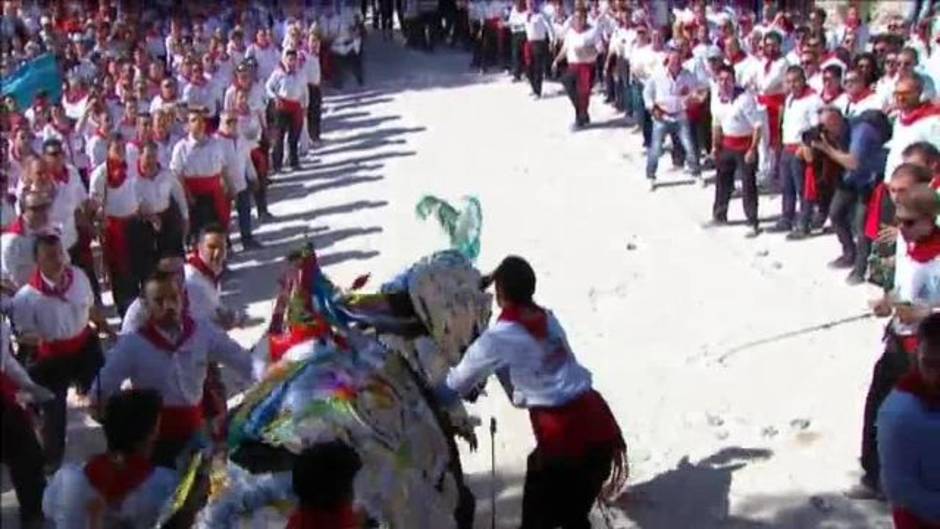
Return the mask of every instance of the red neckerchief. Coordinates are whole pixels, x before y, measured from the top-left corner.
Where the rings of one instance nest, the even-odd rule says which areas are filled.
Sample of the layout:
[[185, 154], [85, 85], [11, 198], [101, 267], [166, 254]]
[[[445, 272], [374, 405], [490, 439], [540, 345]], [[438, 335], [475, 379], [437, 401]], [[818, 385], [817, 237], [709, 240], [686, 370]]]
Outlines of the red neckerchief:
[[201, 258], [197, 251], [187, 258], [187, 262], [208, 279], [217, 287], [218, 287], [220, 280], [220, 275], [213, 272], [209, 266]]
[[127, 176], [127, 165], [126, 161], [120, 160], [113, 160], [109, 157], [106, 161], [106, 169], [107, 183], [110, 188], [120, 188], [126, 180]]
[[515, 306], [510, 306], [503, 309], [497, 321], [504, 321], [516, 323], [524, 327], [527, 332], [535, 338], [540, 340], [548, 337], [548, 324], [547, 313], [539, 307], [535, 306], [536, 314], [527, 318], [523, 315], [521, 310]]
[[99, 128], [95, 130], [95, 135], [100, 138], [104, 140], [108, 140], [108, 135], [106, 131], [104, 131]]
[[915, 367], [902, 377], [895, 386], [897, 390], [909, 393], [916, 397], [929, 409], [935, 411], [940, 411], [940, 388], [932, 388], [928, 386], [920, 371]]
[[63, 165], [60, 170], [56, 171], [50, 170], [50, 172], [54, 178], [55, 181], [61, 184], [68, 184], [69, 180], [69, 172], [67, 166]]
[[86, 97], [87, 93], [83, 91], [79, 91], [76, 93], [72, 93], [66, 92], [65, 96], [65, 100], [70, 104], [74, 104], [80, 101]]
[[776, 54], [772, 56], [765, 56], [765, 61], [764, 69], [765, 73], [769, 73], [772, 65], [780, 58], [779, 54]]
[[141, 163], [142, 161], [142, 157], [138, 157], [137, 163], [137, 167], [138, 173], [142, 178], [149, 180], [153, 180], [159, 172], [160, 168], [159, 164], [156, 165], [156, 169], [152, 175], [147, 175], [145, 172]]
[[736, 65], [743, 61], [747, 58], [747, 54], [741, 50], [738, 50], [738, 53], [730, 57], [730, 62], [734, 65]]
[[236, 140], [237, 136], [238, 135], [233, 134], [229, 134], [220, 129], [216, 132], [220, 137], [231, 140]]
[[840, 87], [834, 94], [827, 94], [824, 89], [820, 97], [824, 103], [828, 105], [842, 94], [843, 92]]
[[267, 42], [267, 43], [263, 45], [256, 39], [255, 41], [255, 45], [259, 48], [263, 50], [267, 50], [271, 45], [271, 42]]
[[18, 216], [11, 224], [4, 229], [4, 233], [8, 233], [18, 235], [24, 235], [26, 231], [25, 224], [21, 216]]
[[175, 342], [170, 342], [157, 328], [153, 321], [150, 321], [138, 331], [143, 338], [149, 342], [155, 347], [170, 353], [175, 353], [183, 343], [185, 343], [192, 335], [195, 329], [195, 324], [188, 314], [184, 314], [182, 318], [182, 325], [180, 334]]
[[845, 26], [849, 29], [853, 31], [860, 27], [862, 21], [858, 18], [846, 18], [845, 22]]
[[33, 273], [28, 283], [43, 295], [57, 298], [67, 303], [65, 295], [70, 288], [74, 280], [74, 273], [71, 267], [66, 266], [63, 275], [58, 284], [51, 287], [44, 278], [38, 268]]
[[905, 126], [910, 126], [921, 119], [932, 116], [940, 116], [940, 107], [931, 103], [924, 103], [912, 111], [906, 112], [902, 112], [898, 120]]
[[65, 124], [61, 126], [53, 121], [52, 124], [53, 128], [61, 134], [66, 137], [70, 135], [72, 131], [72, 127], [70, 122], [66, 122]]
[[859, 102], [865, 99], [871, 95], [874, 94], [874, 90], [870, 87], [866, 86], [861, 92], [854, 96], [850, 94], [848, 96], [849, 101], [854, 104]]
[[119, 506], [127, 496], [145, 482], [153, 472], [154, 467], [148, 458], [138, 455], [128, 456], [120, 466], [110, 457], [106, 454], [101, 454], [90, 459], [84, 468], [84, 474], [92, 486], [106, 501], [109, 505]]
[[915, 261], [919, 263], [926, 263], [940, 256], [940, 229], [936, 229], [923, 241], [918, 242], [912, 241], [907, 242], [907, 255]]
[[307, 507], [300, 507], [296, 509], [289, 519], [286, 529], [358, 529], [360, 526], [359, 521], [351, 505], [347, 504], [334, 511], [329, 511]]

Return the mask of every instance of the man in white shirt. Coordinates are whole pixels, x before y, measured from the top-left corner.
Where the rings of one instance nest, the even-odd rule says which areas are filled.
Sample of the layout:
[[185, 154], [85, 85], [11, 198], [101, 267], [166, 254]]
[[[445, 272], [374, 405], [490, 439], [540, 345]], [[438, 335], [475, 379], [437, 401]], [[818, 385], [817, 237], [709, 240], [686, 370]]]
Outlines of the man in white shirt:
[[175, 466], [177, 459], [186, 448], [206, 442], [206, 420], [203, 411], [203, 391], [209, 362], [221, 362], [232, 368], [239, 377], [249, 382], [254, 379], [252, 360], [249, 354], [215, 325], [204, 320], [193, 319], [184, 311], [182, 294], [174, 274], [157, 272], [146, 281], [144, 287], [145, 304], [150, 317], [147, 323], [135, 333], [122, 335], [110, 352], [91, 393], [99, 404], [119, 390], [124, 380], [130, 380], [135, 389], [153, 389], [159, 391], [163, 399], [160, 424], [153, 455], [154, 462], [162, 466]]
[[20, 206], [21, 214], [5, 229], [0, 237], [0, 280], [16, 289], [26, 284], [35, 272], [36, 264], [34, 253], [35, 240], [37, 235], [54, 232], [50, 222], [50, 211], [53, 199], [45, 193], [30, 191], [20, 196]]
[[[822, 105], [820, 97], [806, 85], [804, 73], [800, 67], [792, 66], [787, 69], [786, 76], [787, 95], [784, 105], [781, 138], [783, 148], [780, 159], [779, 168], [783, 185], [782, 218], [774, 227], [772, 231], [789, 232], [788, 237], [799, 238], [809, 234], [810, 211], [811, 207], [804, 192], [806, 164], [804, 150], [810, 148], [802, 143], [802, 133], [818, 124], [818, 112]], [[797, 216], [796, 206], [799, 201], [801, 213]]]
[[266, 89], [269, 98], [275, 102], [275, 119], [276, 127], [272, 157], [273, 171], [279, 172], [283, 164], [285, 135], [287, 137], [290, 167], [295, 170], [300, 170], [300, 163], [298, 147], [299, 138], [303, 121], [304, 109], [308, 102], [307, 74], [299, 69], [297, 50], [285, 50], [283, 60], [268, 78], [266, 84]]
[[198, 233], [206, 224], [217, 223], [227, 228], [229, 222], [231, 203], [225, 185], [224, 173], [229, 170], [230, 161], [225, 159], [217, 143], [207, 136], [203, 109], [193, 107], [188, 114], [189, 135], [175, 144], [169, 168], [172, 174], [182, 182], [190, 203], [191, 233]]
[[437, 392], [443, 403], [454, 402], [459, 396], [470, 394], [495, 373], [514, 406], [528, 408], [537, 446], [528, 458], [522, 504], [522, 527], [590, 527], [588, 516], [605, 483], [613, 494], [617, 494], [627, 478], [626, 449], [619, 426], [604, 399], [592, 387], [592, 374], [577, 361], [560, 324], [551, 312], [533, 302], [536, 280], [534, 272], [526, 260], [512, 256], [506, 258], [491, 276], [496, 284], [496, 300], [502, 311], [498, 322], [485, 331], [468, 349], [460, 363], [450, 370]]
[[727, 212], [736, 177], [741, 179], [743, 190], [743, 203], [746, 219], [749, 227], [748, 236], [753, 237], [760, 233], [758, 217], [758, 196], [756, 179], [757, 151], [763, 126], [759, 109], [752, 93], [735, 85], [734, 68], [729, 65], [723, 65], [719, 68], [717, 93], [713, 94], [711, 102], [712, 124], [712, 147], [717, 169], [715, 199], [713, 207], [713, 223], [718, 224], [727, 224]]
[[538, 10], [535, 0], [527, 0], [527, 9], [524, 21], [526, 41], [525, 46], [528, 51], [524, 54], [528, 57], [527, 74], [534, 96], [538, 98], [542, 96], [542, 85], [548, 61], [549, 47], [549, 40], [551, 33], [551, 26], [546, 16]]
[[670, 49], [667, 56], [666, 67], [656, 71], [644, 87], [644, 102], [653, 119], [652, 143], [647, 156], [646, 175], [650, 183], [650, 190], [656, 190], [656, 175], [659, 158], [662, 154], [663, 144], [666, 134], [672, 134], [674, 142], [676, 134], [686, 152], [691, 172], [696, 179], [703, 182], [697, 154], [694, 148], [686, 110], [690, 102], [700, 97], [698, 83], [692, 73], [682, 67], [682, 55], [678, 49]]
[[[44, 419], [42, 429], [47, 468], [55, 469], [61, 464], [66, 444], [66, 399], [69, 386], [74, 385], [85, 395], [104, 360], [96, 331], [110, 331], [94, 304], [94, 298], [88, 278], [82, 270], [69, 264], [59, 237], [53, 234], [37, 236], [35, 243], [36, 270], [25, 285], [20, 288], [13, 300], [12, 312], [19, 343], [35, 349], [35, 362], [30, 368], [30, 374], [35, 381], [55, 393], [55, 399], [44, 405]], [[96, 330], [89, 325], [94, 320]]]
[[307, 115], [308, 132], [311, 140], [315, 145], [320, 144], [321, 138], [322, 94], [321, 90], [320, 43], [319, 37], [312, 31], [307, 37], [306, 56], [303, 67], [307, 75], [308, 96]]
[[252, 145], [243, 135], [239, 125], [239, 118], [235, 110], [222, 113], [219, 131], [216, 132], [216, 138], [230, 163], [231, 170], [227, 172], [229, 176], [226, 186], [230, 192], [235, 194], [236, 207], [240, 237], [240, 241], [244, 250], [257, 249], [262, 247], [254, 238], [252, 234], [251, 203], [251, 192], [248, 188], [248, 169], [252, 162], [250, 156]]
[[246, 58], [252, 58], [258, 63], [258, 77], [261, 79], [268, 79], [277, 66], [281, 58], [281, 52], [272, 42], [271, 30], [267, 28], [259, 28], [257, 31], [255, 41], [247, 47]]

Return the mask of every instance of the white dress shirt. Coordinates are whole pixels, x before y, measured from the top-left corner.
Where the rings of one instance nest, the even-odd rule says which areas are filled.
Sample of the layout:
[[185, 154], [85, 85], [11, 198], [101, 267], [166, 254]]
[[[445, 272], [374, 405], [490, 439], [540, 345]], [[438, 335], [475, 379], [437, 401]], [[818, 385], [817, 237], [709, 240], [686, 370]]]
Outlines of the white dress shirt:
[[652, 111], [654, 107], [659, 107], [665, 114], [663, 120], [679, 121], [687, 119], [686, 112], [687, 107], [686, 98], [699, 88], [699, 83], [693, 74], [684, 68], [680, 69], [676, 75], [671, 74], [666, 68], [660, 68], [644, 86], [644, 102], [648, 110]]
[[818, 124], [818, 111], [823, 105], [821, 98], [812, 89], [808, 89], [799, 97], [787, 96], [783, 110], [782, 129], [782, 143], [785, 145], [801, 143], [802, 132]]
[[99, 204], [103, 204], [105, 215], [109, 217], [126, 218], [137, 214], [139, 207], [139, 202], [136, 190], [136, 171], [132, 171], [129, 165], [127, 169], [127, 176], [119, 187], [113, 187], [108, 184], [107, 163], [104, 163], [94, 170], [90, 179], [89, 198]]
[[711, 108], [713, 123], [719, 125], [722, 133], [727, 136], [752, 136], [754, 131], [761, 128], [762, 118], [754, 96], [747, 90], [743, 90], [727, 102], [723, 101], [719, 93], [713, 93], [711, 99]]
[[204, 178], [222, 176], [225, 169], [226, 163], [222, 152], [215, 141], [208, 137], [198, 142], [190, 135], [175, 144], [172, 154], [169, 168], [171, 173], [178, 178]]
[[34, 334], [46, 341], [64, 340], [76, 337], [87, 328], [89, 321], [89, 312], [94, 302], [93, 292], [86, 274], [77, 267], [67, 265], [72, 274], [72, 283], [63, 294], [63, 298], [44, 294], [27, 282], [17, 292], [13, 299], [12, 318], [18, 334]]

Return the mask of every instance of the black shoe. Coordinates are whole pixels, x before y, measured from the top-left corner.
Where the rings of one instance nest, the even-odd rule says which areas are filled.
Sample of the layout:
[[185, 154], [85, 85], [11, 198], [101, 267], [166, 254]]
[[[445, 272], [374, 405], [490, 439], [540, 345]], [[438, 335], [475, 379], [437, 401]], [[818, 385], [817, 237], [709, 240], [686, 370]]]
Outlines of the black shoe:
[[744, 237], [751, 239], [758, 237], [762, 233], [762, 229], [757, 225], [752, 225], [746, 233]]
[[885, 497], [878, 484], [877, 480], [870, 479], [863, 476], [858, 483], [843, 493], [848, 499], [863, 500], [885, 501]]
[[779, 233], [790, 232], [792, 229], [792, 223], [782, 220], [774, 224], [768, 231], [772, 233]]
[[277, 220], [277, 218], [269, 212], [265, 211], [258, 214], [259, 220], [263, 222], [271, 222]]
[[262, 244], [253, 238], [249, 238], [242, 241], [242, 247], [244, 251], [251, 250], [256, 250], [264, 248]]
[[702, 224], [702, 229], [709, 229], [718, 227], [727, 226], [728, 222], [726, 218], [722, 218], [714, 218]]
[[853, 266], [855, 261], [854, 256], [849, 256], [844, 254], [839, 257], [833, 261], [829, 262], [827, 266], [832, 269], [845, 269], [849, 268]]
[[809, 231], [808, 228], [796, 228], [786, 235], [786, 239], [793, 241], [806, 239], [809, 235]]
[[865, 281], [864, 275], [853, 270], [846, 278], [846, 283], [851, 286], [855, 286], [864, 283]]

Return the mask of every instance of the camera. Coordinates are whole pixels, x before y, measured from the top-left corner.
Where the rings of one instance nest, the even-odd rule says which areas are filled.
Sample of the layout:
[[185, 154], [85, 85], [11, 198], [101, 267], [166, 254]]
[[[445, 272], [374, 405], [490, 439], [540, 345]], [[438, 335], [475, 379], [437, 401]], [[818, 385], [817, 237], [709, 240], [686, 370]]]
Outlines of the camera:
[[822, 136], [823, 132], [821, 125], [817, 125], [802, 132], [801, 137], [801, 142], [806, 146], [811, 147], [813, 142], [821, 141]]

